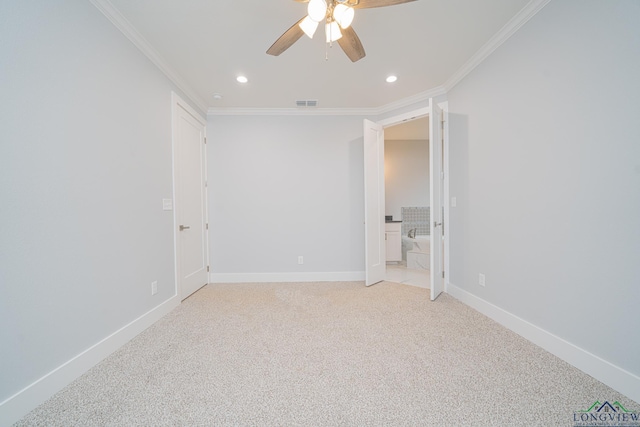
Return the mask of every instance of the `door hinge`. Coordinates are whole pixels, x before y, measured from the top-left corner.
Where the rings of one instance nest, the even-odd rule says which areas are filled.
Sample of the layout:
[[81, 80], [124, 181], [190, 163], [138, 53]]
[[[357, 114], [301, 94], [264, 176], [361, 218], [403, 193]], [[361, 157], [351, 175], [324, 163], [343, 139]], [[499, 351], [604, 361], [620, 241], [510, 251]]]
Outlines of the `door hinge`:
[[209, 224], [207, 222], [206, 224], [206, 230], [210, 229], [209, 228]]
[[210, 268], [211, 267], [207, 266], [207, 272], [210, 272]]
[[207, 144], [207, 139], [205, 136], [204, 140], [204, 144]]
[[445, 272], [443, 269], [442, 273], [442, 277], [444, 280], [445, 276]]

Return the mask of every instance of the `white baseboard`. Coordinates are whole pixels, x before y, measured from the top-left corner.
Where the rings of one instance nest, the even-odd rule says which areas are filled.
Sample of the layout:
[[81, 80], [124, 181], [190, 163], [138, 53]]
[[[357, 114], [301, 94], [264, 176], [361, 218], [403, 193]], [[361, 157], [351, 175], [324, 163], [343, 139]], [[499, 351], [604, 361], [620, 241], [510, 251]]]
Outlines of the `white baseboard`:
[[640, 377], [617, 366], [567, 341], [476, 296], [448, 282], [446, 292], [455, 298], [485, 315], [584, 372], [612, 388], [634, 400], [640, 403]]
[[274, 282], [312, 282], [335, 281], [363, 281], [365, 278], [365, 271], [356, 271], [354, 272], [303, 272], [297, 273], [293, 272], [277, 273], [210, 273], [209, 280], [210, 283], [252, 283], [261, 282], [265, 283]]
[[146, 313], [86, 350], [79, 354], [12, 396], [0, 403], [0, 426], [12, 425], [49, 398], [104, 359], [179, 305], [179, 297], [175, 296]]

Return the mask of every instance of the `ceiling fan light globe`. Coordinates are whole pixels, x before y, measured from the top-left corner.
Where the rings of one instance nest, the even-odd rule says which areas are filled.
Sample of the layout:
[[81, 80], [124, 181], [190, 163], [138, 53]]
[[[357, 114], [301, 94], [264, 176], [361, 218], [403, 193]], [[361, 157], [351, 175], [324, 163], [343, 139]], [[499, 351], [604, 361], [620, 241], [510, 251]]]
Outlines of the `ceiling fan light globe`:
[[308, 15], [310, 19], [316, 22], [320, 22], [326, 17], [327, 11], [327, 4], [325, 0], [310, 0], [308, 6]]
[[306, 35], [310, 38], [312, 38], [316, 31], [319, 23], [313, 20], [308, 16], [299, 24], [300, 27]]
[[342, 37], [342, 33], [341, 33], [339, 25], [334, 21], [330, 22], [325, 25], [326, 41], [328, 43], [334, 42]]
[[345, 5], [346, 4], [337, 4], [334, 9], [333, 13], [333, 17], [335, 21], [339, 24], [341, 28], [345, 29], [349, 27], [353, 20], [355, 12], [353, 8]]

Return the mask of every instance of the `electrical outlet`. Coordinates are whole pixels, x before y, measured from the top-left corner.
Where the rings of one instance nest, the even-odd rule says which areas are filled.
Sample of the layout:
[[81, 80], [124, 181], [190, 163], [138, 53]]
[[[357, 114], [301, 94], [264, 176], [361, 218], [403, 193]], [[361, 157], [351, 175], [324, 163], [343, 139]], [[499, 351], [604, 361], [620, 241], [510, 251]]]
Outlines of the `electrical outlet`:
[[478, 281], [479, 285], [484, 287], [486, 282], [486, 279], [484, 274], [481, 273], [480, 272]]
[[303, 261], [303, 256], [298, 256], [298, 264], [301, 265], [303, 264], [304, 260]]
[[157, 281], [153, 281], [151, 284], [151, 294], [154, 295], [156, 294], [158, 290], [157, 287], [158, 283]]

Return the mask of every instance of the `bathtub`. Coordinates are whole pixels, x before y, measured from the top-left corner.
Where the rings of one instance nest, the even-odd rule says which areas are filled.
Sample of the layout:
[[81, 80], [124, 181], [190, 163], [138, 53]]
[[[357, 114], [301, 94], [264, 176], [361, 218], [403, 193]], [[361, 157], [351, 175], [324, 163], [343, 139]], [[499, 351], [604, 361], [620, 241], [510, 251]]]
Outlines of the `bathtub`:
[[430, 235], [417, 235], [414, 239], [407, 236], [402, 236], [404, 258], [407, 262], [407, 267], [413, 269], [430, 269]]
[[402, 237], [403, 242], [403, 246], [406, 246], [407, 251], [413, 250], [414, 251], [423, 252], [429, 254], [430, 252], [430, 235], [416, 235], [414, 239], [407, 236]]

